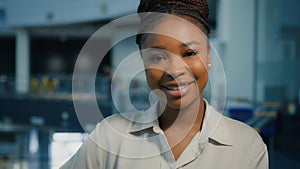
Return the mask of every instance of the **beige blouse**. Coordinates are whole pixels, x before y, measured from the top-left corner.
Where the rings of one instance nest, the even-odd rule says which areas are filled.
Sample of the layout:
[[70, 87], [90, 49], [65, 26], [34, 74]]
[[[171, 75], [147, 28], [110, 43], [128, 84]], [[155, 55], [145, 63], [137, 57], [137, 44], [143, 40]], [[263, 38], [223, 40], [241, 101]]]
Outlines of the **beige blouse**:
[[[257, 132], [253, 129], [245, 124], [224, 116], [216, 111], [207, 103], [202, 130], [196, 134], [177, 161], [175, 161], [163, 131], [159, 127], [157, 120], [144, 123], [135, 122], [127, 119], [127, 117], [134, 117], [141, 118], [139, 114], [129, 115], [131, 116], [113, 115], [107, 118], [98, 124], [96, 128], [85, 141], [81, 147], [60, 169], [173, 169], [177, 168], [188, 169], [268, 169], [268, 154], [266, 146]], [[155, 108], [146, 113], [157, 113]]]

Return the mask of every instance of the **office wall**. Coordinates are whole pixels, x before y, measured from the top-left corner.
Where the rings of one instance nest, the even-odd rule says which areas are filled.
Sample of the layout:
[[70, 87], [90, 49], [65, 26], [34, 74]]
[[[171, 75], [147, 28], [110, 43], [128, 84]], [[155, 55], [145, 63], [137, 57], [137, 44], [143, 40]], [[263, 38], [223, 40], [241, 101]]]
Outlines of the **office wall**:
[[219, 5], [219, 10], [217, 22], [217, 36], [219, 43], [223, 44], [223, 49], [220, 54], [223, 61], [225, 72], [227, 79], [227, 102], [228, 106], [252, 106], [248, 103], [237, 103], [236, 100], [240, 98], [251, 101], [254, 99], [254, 94], [255, 72], [255, 42], [254, 44], [255, 38], [255, 0], [220, 0]]
[[299, 49], [300, 45], [300, 11], [297, 9], [300, 5], [300, 1], [292, 0], [260, 0], [259, 3], [258, 31], [257, 38], [258, 36], [257, 47], [258, 51], [257, 56], [257, 71], [256, 98], [257, 102], [271, 101], [286, 102], [294, 101], [298, 96], [298, 91], [300, 88], [300, 80], [299, 76], [300, 68], [300, 53]]
[[26, 26], [36, 26], [49, 25], [62, 24], [83, 22], [108, 19], [130, 13], [135, 12], [138, 0], [88, 0], [84, 1], [78, 0], [42, 0], [44, 1], [36, 0], [28, 0], [24, 1], [16, 0], [3, 1], [3, 3], [5, 16], [4, 21], [6, 25], [15, 27]]

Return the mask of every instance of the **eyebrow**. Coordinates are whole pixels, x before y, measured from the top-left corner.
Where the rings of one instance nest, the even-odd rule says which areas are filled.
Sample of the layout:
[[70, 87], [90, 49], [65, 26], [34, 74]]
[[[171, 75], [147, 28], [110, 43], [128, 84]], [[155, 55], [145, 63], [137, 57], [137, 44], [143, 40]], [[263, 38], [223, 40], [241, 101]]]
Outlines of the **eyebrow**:
[[162, 46], [152, 46], [148, 48], [151, 49], [155, 49], [166, 50], [166, 47]]
[[[191, 41], [189, 42], [183, 43], [179, 46], [182, 47], [187, 47], [193, 45], [201, 45], [201, 43], [196, 41]], [[149, 49], [153, 49], [166, 50], [166, 47], [164, 46], [150, 46]]]
[[191, 41], [189, 42], [184, 43], [180, 46], [183, 47], [185, 47], [193, 45], [201, 45], [201, 43], [196, 41]]

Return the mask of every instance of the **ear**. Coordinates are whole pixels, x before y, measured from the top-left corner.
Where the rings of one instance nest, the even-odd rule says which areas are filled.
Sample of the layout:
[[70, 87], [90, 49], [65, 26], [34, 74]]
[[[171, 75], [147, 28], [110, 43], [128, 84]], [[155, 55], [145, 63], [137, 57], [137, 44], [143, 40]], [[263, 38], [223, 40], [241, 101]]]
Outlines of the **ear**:
[[207, 62], [208, 71], [211, 67], [211, 62], [210, 49], [208, 49]]

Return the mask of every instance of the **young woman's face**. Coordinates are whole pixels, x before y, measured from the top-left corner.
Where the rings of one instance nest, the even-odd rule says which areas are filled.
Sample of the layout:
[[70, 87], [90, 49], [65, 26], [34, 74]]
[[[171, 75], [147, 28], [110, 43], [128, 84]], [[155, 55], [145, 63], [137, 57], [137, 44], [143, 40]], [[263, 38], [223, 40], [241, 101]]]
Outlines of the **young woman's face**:
[[146, 72], [147, 81], [149, 86], [152, 90], [159, 89], [166, 95], [167, 101], [167, 106], [177, 109], [184, 108], [194, 102], [202, 98], [202, 92], [207, 83], [208, 77], [207, 66], [210, 61], [209, 56], [208, 41], [206, 36], [198, 29], [196, 27], [176, 19], [166, 19], [161, 20], [154, 28], [154, 32], [158, 32], [161, 34], [154, 34], [146, 36], [141, 45], [142, 51], [142, 55]]

